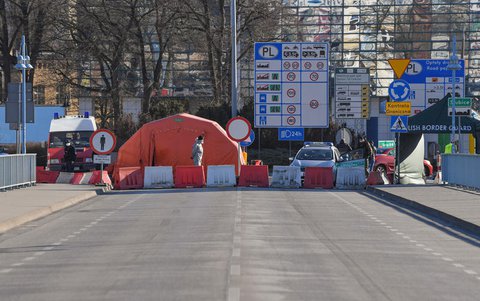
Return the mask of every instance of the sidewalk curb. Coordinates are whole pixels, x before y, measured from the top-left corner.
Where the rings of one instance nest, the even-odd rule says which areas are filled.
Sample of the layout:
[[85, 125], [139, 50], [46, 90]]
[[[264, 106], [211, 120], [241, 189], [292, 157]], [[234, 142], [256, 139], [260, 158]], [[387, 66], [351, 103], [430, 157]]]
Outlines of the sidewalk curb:
[[81, 195], [53, 204], [47, 207], [35, 210], [14, 218], [9, 219], [3, 222], [0, 222], [0, 234], [4, 233], [23, 224], [42, 218], [51, 214], [72, 206], [97, 196], [105, 193], [111, 189], [108, 187], [106, 188], [97, 189], [93, 191], [86, 192]]
[[420, 212], [434, 217], [451, 224], [456, 227], [461, 229], [461, 230], [469, 232], [477, 236], [480, 236], [480, 226], [449, 214], [445, 212], [439, 210], [405, 198], [399, 196], [388, 192], [383, 191], [372, 186], [368, 186], [367, 191], [372, 193], [377, 196], [385, 198], [385, 200], [394, 204], [414, 209]]

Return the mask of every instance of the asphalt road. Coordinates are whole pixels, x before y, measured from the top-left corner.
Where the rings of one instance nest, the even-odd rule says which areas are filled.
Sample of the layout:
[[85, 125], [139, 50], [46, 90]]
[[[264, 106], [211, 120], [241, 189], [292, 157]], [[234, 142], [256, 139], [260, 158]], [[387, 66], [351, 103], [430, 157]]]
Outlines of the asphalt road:
[[384, 204], [379, 200], [357, 192], [255, 189], [203, 189], [191, 190], [137, 191], [104, 195], [6, 233], [0, 236], [0, 300], [7, 300], [219, 300], [442, 300], [480, 300], [480, 256], [479, 241], [451, 230], [415, 214]]

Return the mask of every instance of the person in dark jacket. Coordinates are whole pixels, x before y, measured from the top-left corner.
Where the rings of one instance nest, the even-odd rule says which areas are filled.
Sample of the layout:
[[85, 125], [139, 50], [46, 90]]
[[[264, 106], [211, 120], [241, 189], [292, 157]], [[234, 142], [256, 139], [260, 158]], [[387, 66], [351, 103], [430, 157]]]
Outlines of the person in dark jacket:
[[346, 153], [352, 150], [351, 146], [350, 145], [345, 143], [344, 139], [341, 139], [340, 143], [336, 146], [337, 148], [340, 152], [342, 154]]
[[73, 166], [76, 159], [76, 156], [75, 149], [71, 143], [69, 142], [67, 142], [64, 149], [64, 159], [66, 166], [66, 171], [68, 172], [72, 172], [73, 170]]

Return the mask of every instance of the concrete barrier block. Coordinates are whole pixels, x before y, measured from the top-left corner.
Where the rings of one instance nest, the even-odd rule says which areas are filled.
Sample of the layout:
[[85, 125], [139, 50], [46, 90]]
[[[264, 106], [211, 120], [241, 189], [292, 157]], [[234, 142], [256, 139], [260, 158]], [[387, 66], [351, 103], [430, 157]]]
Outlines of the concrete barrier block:
[[273, 170], [271, 187], [282, 188], [299, 188], [301, 185], [301, 172], [300, 167], [296, 166], [273, 166]]
[[170, 188], [174, 186], [173, 177], [173, 170], [172, 166], [151, 166], [145, 167], [144, 174], [144, 188]]
[[207, 168], [207, 187], [232, 187], [236, 185], [235, 166], [233, 165], [209, 165]]

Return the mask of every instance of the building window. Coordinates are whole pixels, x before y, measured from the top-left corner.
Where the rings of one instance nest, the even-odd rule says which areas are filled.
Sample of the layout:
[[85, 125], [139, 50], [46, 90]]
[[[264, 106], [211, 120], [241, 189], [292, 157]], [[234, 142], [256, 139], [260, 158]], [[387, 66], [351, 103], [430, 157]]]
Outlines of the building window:
[[69, 102], [69, 98], [67, 94], [67, 88], [65, 84], [58, 84], [56, 88], [56, 104], [61, 105], [65, 105]]
[[36, 104], [45, 104], [45, 86], [41, 85], [36, 85], [38, 86], [34, 86], [33, 90], [34, 96], [34, 100]]

